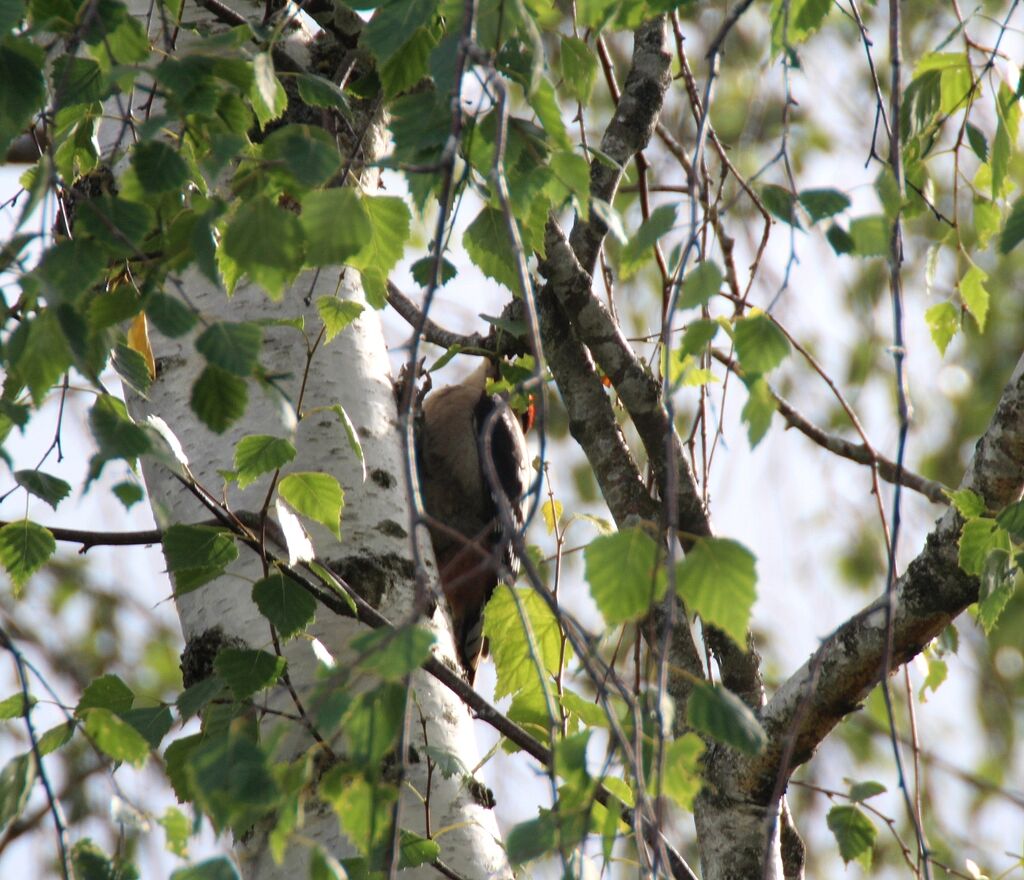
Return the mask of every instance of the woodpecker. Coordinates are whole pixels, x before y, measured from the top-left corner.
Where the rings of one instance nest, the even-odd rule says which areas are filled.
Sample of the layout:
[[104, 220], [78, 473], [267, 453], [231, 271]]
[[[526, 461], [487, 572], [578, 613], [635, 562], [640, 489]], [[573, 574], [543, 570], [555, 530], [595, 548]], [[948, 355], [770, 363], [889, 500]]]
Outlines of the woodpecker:
[[[431, 520], [430, 531], [443, 590], [451, 612], [456, 648], [471, 684], [481, 655], [487, 653], [482, 634], [483, 610], [505, 569], [515, 571], [518, 567], [512, 547], [512, 537], [502, 527], [496, 493], [501, 491], [508, 500], [516, 529], [523, 525], [522, 501], [531, 480], [524, 425], [500, 395], [486, 393], [487, 380], [497, 377], [497, 364], [486, 359], [464, 382], [439, 389], [428, 395], [424, 403], [419, 445], [419, 469], [424, 507]], [[497, 485], [491, 483], [484, 462], [489, 450]]]

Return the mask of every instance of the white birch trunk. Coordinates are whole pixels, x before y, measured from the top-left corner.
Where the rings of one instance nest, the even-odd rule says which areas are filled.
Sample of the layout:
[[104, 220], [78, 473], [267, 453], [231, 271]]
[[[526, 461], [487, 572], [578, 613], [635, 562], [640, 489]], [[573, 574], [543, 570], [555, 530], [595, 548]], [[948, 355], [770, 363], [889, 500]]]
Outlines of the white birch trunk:
[[[154, 413], [164, 420], [182, 443], [196, 479], [219, 496], [224, 482], [217, 471], [232, 469], [236, 441], [250, 434], [271, 434], [292, 439], [298, 455], [286, 471], [319, 471], [335, 475], [345, 491], [340, 542], [328, 530], [308, 523], [318, 558], [348, 572], [365, 572], [366, 584], [349, 575], [356, 589], [371, 583], [377, 608], [394, 622], [407, 621], [414, 604], [414, 582], [400, 431], [379, 315], [369, 308], [337, 338], [316, 352], [308, 375], [303, 410], [341, 403], [355, 426], [365, 451], [367, 479], [334, 414], [318, 414], [301, 421], [293, 435], [284, 400], [249, 381], [250, 402], [243, 418], [222, 435], [215, 435], [194, 416], [189, 404], [192, 386], [205, 364], [193, 341], [207, 323], [303, 317], [307, 335], [315, 339], [320, 326], [315, 299], [326, 294], [364, 301], [357, 272], [343, 273], [324, 271], [306, 274], [275, 304], [255, 285], [240, 284], [231, 298], [195, 271], [185, 273], [181, 289], [204, 320], [194, 333], [176, 340], [153, 335], [152, 344], [160, 371], [145, 400], [129, 394], [129, 409], [136, 421]], [[442, 861], [466, 878], [511, 876], [493, 812], [475, 801], [465, 779], [434, 772], [429, 799], [431, 829], [446, 829], [440, 840]], [[255, 648], [272, 649], [270, 627], [250, 598], [250, 585], [263, 575], [257, 554], [242, 546], [240, 555], [224, 576], [176, 599], [186, 644], [215, 627]], [[468, 769], [479, 762], [472, 721], [465, 706], [433, 678], [420, 671], [412, 676], [410, 697], [425, 719], [428, 744], [458, 756]], [[151, 459], [143, 462], [143, 473], [156, 520], [161, 525], [207, 521], [211, 515], [165, 467]], [[267, 326], [260, 363], [294, 403], [306, 366], [306, 346], [295, 328]], [[309, 848], [291, 846], [282, 865], [273, 864], [264, 826], [235, 847], [246, 878], [307, 878]], [[355, 854], [332, 811], [309, 805], [298, 833], [340, 859]], [[342, 665], [350, 655], [349, 642], [362, 626], [320, 607], [311, 631]], [[318, 666], [309, 641], [299, 638], [284, 646], [291, 683], [302, 698], [310, 693]], [[424, 830], [424, 806], [408, 788], [426, 794], [426, 761], [410, 764], [403, 792], [403, 826], [422, 834]], [[437, 635], [436, 654], [451, 664], [457, 664], [443, 599], [426, 625]], [[226, 499], [234, 510], [259, 511], [269, 483], [261, 479], [243, 491], [232, 485]], [[290, 760], [313, 743], [302, 729], [279, 746], [279, 760]], [[412, 745], [422, 756], [424, 739], [417, 712], [412, 725]], [[208, 12], [192, 5], [185, 11], [188, 20], [211, 20]], [[133, 12], [155, 27], [146, 3], [132, 2]], [[437, 575], [428, 539], [420, 544], [432, 576]], [[270, 701], [294, 711], [289, 695], [280, 689]], [[310, 36], [300, 29], [289, 36], [290, 49]], [[276, 724], [299, 725], [268, 716], [263, 725], [267, 733]], [[438, 876], [435, 868], [426, 867], [402, 876]], [[100, 140], [116, 137], [115, 125], [106, 125]], [[379, 122], [366, 141], [381, 142]], [[179, 52], [190, 42], [184, 31], [177, 42]]]
[[[341, 542], [323, 527], [309, 527], [318, 557], [350, 572], [364, 571], [374, 588], [383, 587], [379, 609], [392, 621], [407, 619], [414, 602], [411, 554], [399, 427], [379, 315], [370, 309], [314, 357], [307, 382], [304, 409], [341, 403], [362, 440], [369, 477], [363, 482], [362, 469], [334, 415], [323, 414], [302, 420], [293, 439], [298, 453], [288, 471], [321, 471], [337, 477], [345, 492]], [[283, 401], [251, 385], [251, 398], [244, 418], [219, 436], [200, 423], [188, 406], [192, 386], [205, 364], [190, 336], [175, 340], [153, 337], [160, 372], [146, 400], [130, 400], [133, 418], [157, 414], [169, 424], [183, 445], [197, 480], [219, 496], [223, 482], [217, 471], [231, 469], [234, 446], [245, 435], [260, 433], [289, 436]], [[465, 877], [482, 878], [509, 873], [493, 812], [474, 801], [463, 779], [432, 774], [431, 828], [452, 828], [442, 839], [442, 859]], [[176, 599], [186, 643], [216, 626], [252, 647], [272, 650], [268, 624], [250, 599], [250, 585], [263, 575], [258, 555], [243, 547], [240, 556], [223, 577]], [[187, 288], [189, 298], [206, 320], [253, 321], [303, 315], [308, 334], [315, 337], [319, 322], [314, 300], [337, 289], [335, 279], [322, 272], [311, 297], [308, 278], [295, 285], [281, 303], [272, 303], [258, 287], [240, 287], [231, 299], [194, 273]], [[476, 765], [478, 757], [470, 716], [464, 705], [434, 679], [421, 671], [413, 677], [413, 698], [427, 720], [429, 744], [458, 755], [468, 768]], [[205, 521], [210, 515], [167, 468], [149, 459], [142, 466], [155, 516], [161, 525]], [[261, 363], [269, 374], [288, 377], [282, 384], [290, 395], [297, 394], [305, 367], [306, 349], [296, 329], [270, 326], [266, 332]], [[242, 858], [246, 877], [254, 878], [306, 876], [308, 852], [294, 847], [283, 865], [274, 865], [262, 833], [247, 841]], [[360, 625], [320, 608], [312, 632], [342, 665], [352, 656], [347, 646]], [[336, 855], [353, 854], [340, 835], [337, 817], [328, 811], [309, 810], [302, 833]], [[291, 681], [301, 696], [312, 688], [317, 665], [309, 641], [297, 639], [285, 646]], [[233, 510], [259, 511], [268, 485], [263, 479], [241, 491], [232, 486], [227, 497]], [[439, 607], [427, 625], [437, 634], [437, 654], [455, 662], [447, 618]], [[423, 805], [407, 792], [403, 815], [412, 830], [424, 831]], [[350, 271], [340, 288], [342, 297], [362, 300], [356, 273]], [[425, 761], [409, 766], [411, 784], [423, 794], [426, 789]], [[312, 743], [289, 738], [287, 761]], [[413, 744], [422, 753], [423, 737], [418, 724], [413, 725]], [[434, 568], [429, 546], [422, 547], [433, 574]]]

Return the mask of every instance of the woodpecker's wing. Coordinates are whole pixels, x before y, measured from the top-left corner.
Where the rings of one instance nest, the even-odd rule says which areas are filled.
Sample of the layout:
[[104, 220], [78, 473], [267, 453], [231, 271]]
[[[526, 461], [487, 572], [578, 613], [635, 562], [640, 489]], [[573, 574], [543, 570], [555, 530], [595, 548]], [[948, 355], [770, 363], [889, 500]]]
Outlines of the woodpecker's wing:
[[[424, 404], [423, 433], [418, 452], [425, 510], [435, 521], [431, 533], [442, 585], [452, 616], [457, 649], [471, 682], [483, 646], [482, 614], [503, 570], [516, 569], [511, 536], [502, 527], [497, 498], [499, 493], [508, 499], [515, 528], [521, 528], [523, 521], [521, 502], [529, 483], [530, 473], [525, 437], [516, 415], [499, 396], [485, 394], [485, 384], [492, 366], [486, 363], [463, 383], [443, 388], [429, 395]], [[487, 459], [493, 466], [494, 480], [488, 478]]]
[[[482, 484], [487, 486], [491, 520], [494, 524], [495, 543], [503, 552], [502, 562], [517, 572], [519, 565], [512, 551], [512, 535], [506, 533], [502, 526], [497, 495], [500, 491], [508, 501], [515, 529], [520, 530], [524, 524], [523, 497], [529, 488], [530, 472], [526, 441], [518, 418], [509, 405], [499, 396], [482, 394], [475, 408], [474, 418], [478, 440], [478, 452]], [[489, 451], [494, 475], [497, 479], [497, 485], [492, 485], [486, 464]]]

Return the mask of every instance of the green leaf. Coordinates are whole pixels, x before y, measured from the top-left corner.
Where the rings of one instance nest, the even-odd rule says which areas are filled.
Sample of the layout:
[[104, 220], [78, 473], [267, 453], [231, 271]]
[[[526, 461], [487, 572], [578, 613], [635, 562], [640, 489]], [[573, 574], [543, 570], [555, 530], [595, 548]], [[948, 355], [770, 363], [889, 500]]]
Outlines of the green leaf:
[[687, 721], [694, 728], [711, 736], [715, 739], [748, 754], [759, 754], [767, 742], [767, 736], [753, 712], [734, 694], [721, 686], [713, 686], [702, 682], [696, 685], [687, 703]]
[[977, 266], [972, 265], [960, 280], [959, 285], [960, 294], [966, 308], [974, 316], [980, 331], [984, 333], [989, 307], [990, 295], [983, 285], [989, 276]]
[[176, 524], [165, 530], [162, 543], [168, 570], [172, 573], [177, 593], [181, 594], [195, 589], [220, 575], [228, 565], [238, 557], [238, 549], [232, 537], [224, 530], [209, 526], [193, 526]]
[[[292, 124], [274, 130], [261, 145], [260, 155], [274, 174], [284, 174], [284, 183], [290, 187], [312, 188], [327, 183], [339, 170], [341, 159], [337, 146], [332, 136], [318, 126]], [[348, 219], [348, 214], [335, 214], [329, 225], [337, 224], [340, 218]], [[319, 193], [324, 196], [329, 192], [349, 192], [354, 198], [355, 194], [349, 189], [343, 188]], [[303, 198], [303, 207], [307, 201]]]
[[698, 735], [688, 731], [666, 745], [665, 758], [664, 791], [677, 805], [692, 813], [694, 801], [702, 785], [702, 759], [705, 749], [705, 745]]
[[[1016, 543], [1024, 543], [1024, 501], [1019, 501], [1009, 505], [1000, 512], [997, 517], [997, 523], [1008, 532]], [[974, 515], [982, 514], [983, 508]]]
[[509, 859], [513, 865], [520, 865], [537, 858], [556, 848], [556, 828], [550, 813], [537, 818], [523, 822], [513, 827], [506, 836], [505, 843]]
[[165, 143], [158, 141], [150, 141], [137, 144], [132, 155], [132, 166], [141, 185], [147, 193], [156, 194], [180, 190], [188, 176], [188, 167], [178, 152]]
[[253, 79], [249, 94], [253, 108], [261, 127], [278, 118], [284, 113], [288, 103], [287, 95], [275, 72], [271, 53], [267, 51], [256, 55], [253, 61]]
[[189, 307], [176, 298], [160, 292], [155, 292], [147, 296], [144, 305], [145, 311], [147, 316], [161, 333], [171, 338], [177, 338], [186, 334], [197, 324], [197, 317]]
[[224, 233], [222, 249], [253, 281], [264, 286], [272, 299], [279, 299], [284, 288], [295, 276], [303, 263], [303, 232], [301, 223], [293, 213], [278, 206], [262, 195], [241, 201], [239, 209], [229, 223]]
[[240, 880], [240, 876], [232, 861], [225, 856], [208, 859], [197, 864], [177, 869], [170, 876], [171, 880]]
[[891, 229], [890, 221], [883, 216], [869, 216], [857, 218], [850, 223], [850, 237], [853, 242], [853, 252], [858, 256], [863, 257], [886, 256], [889, 252]]
[[21, 23], [26, 13], [26, 4], [25, 0], [4, 0], [0, 5], [0, 33], [6, 34], [7, 32]]
[[215, 669], [228, 685], [237, 700], [245, 700], [256, 692], [274, 685], [284, 672], [287, 664], [284, 658], [265, 651], [246, 649], [224, 648], [218, 653], [214, 663]]
[[68, 720], [49, 729], [39, 737], [38, 745], [40, 755], [45, 756], [57, 750], [70, 741], [77, 727], [76, 723]]
[[849, 792], [849, 797], [851, 801], [858, 802], [862, 802], [883, 793], [887, 790], [885, 786], [875, 781], [867, 781], [851, 785]]
[[771, 38], [771, 50], [774, 57], [784, 48], [789, 49], [807, 40], [821, 25], [832, 6], [829, 0], [785, 0], [772, 0], [770, 16], [772, 25]]
[[810, 189], [801, 191], [798, 197], [801, 204], [807, 212], [813, 223], [840, 213], [849, 208], [851, 204], [850, 199], [840, 190], [825, 188], [823, 189]]
[[960, 324], [960, 310], [952, 303], [947, 301], [929, 307], [925, 312], [924, 316], [933, 340], [942, 355], [944, 354], [950, 342], [959, 330]]
[[400, 839], [400, 858], [399, 869], [410, 868], [431, 863], [440, 856], [440, 846], [433, 840], [421, 837], [402, 828]]
[[510, 244], [504, 217], [500, 210], [485, 206], [465, 231], [463, 238], [463, 244], [471, 260], [485, 275], [504, 285], [511, 291], [516, 291], [519, 285], [517, 268]]
[[769, 213], [789, 225], [799, 229], [803, 228], [796, 211], [797, 197], [789, 190], [776, 185], [769, 184], [762, 187], [761, 192], [761, 197]]
[[966, 519], [982, 516], [987, 509], [983, 498], [972, 490], [966, 489], [945, 492], [958, 512]]
[[366, 46], [381, 63], [385, 62], [406, 45], [410, 35], [420, 27], [430, 24], [437, 10], [437, 0], [386, 0], [378, 9], [362, 33], [360, 42]]
[[[499, 699], [506, 695], [523, 693], [542, 695], [543, 691], [539, 674], [549, 677], [556, 673], [559, 667], [561, 646], [561, 631], [557, 620], [543, 601], [533, 590], [517, 589], [514, 597], [512, 588], [500, 585], [494, 592], [484, 615], [484, 633], [488, 638], [497, 673], [495, 697]], [[529, 623], [541, 668], [540, 673], [532, 657], [516, 602], [516, 595]]]
[[87, 104], [104, 99], [110, 92], [112, 84], [97, 62], [86, 58], [63, 55], [54, 60], [51, 81], [53, 85], [54, 104], [62, 108], [77, 104]]
[[424, 628], [416, 626], [406, 626], [395, 630], [377, 630], [362, 634], [352, 640], [351, 645], [357, 656], [356, 666], [380, 677], [386, 681], [401, 682], [410, 673], [421, 666], [427, 659], [436, 640], [433, 634]]
[[340, 519], [344, 501], [344, 493], [336, 478], [328, 474], [311, 472], [291, 473], [281, 480], [278, 489], [279, 495], [298, 512], [327, 527], [336, 537], [340, 538]]
[[393, 746], [402, 726], [409, 694], [408, 688], [403, 684], [377, 682], [374, 688], [348, 701], [340, 721], [334, 721], [327, 726], [332, 728], [336, 725], [343, 731], [348, 750], [345, 757], [355, 766], [377, 767], [387, 754], [392, 753]]
[[673, 228], [676, 218], [676, 207], [672, 205], [662, 205], [653, 211], [647, 220], [643, 222], [635, 235], [623, 248], [620, 254], [620, 276], [624, 281], [633, 276], [651, 257], [651, 250], [660, 239]]
[[[1009, 575], [1008, 568], [1009, 558], [1005, 551], [995, 550], [986, 560], [986, 570], [982, 576], [982, 588], [978, 605], [978, 621], [987, 637], [991, 634], [1008, 602], [1016, 592], [1017, 580]], [[998, 569], [994, 577], [987, 577], [990, 569]]]
[[[625, 245], [627, 238], [621, 217], [614, 207], [605, 200], [593, 197], [590, 202], [592, 214], [604, 224], [610, 237], [620, 244]], [[641, 254], [639, 262], [643, 262], [643, 254]], [[635, 267], [629, 273], [635, 272]], [[637, 261], [634, 255], [633, 260]]]
[[426, 27], [420, 27], [413, 32], [400, 51], [394, 55], [379, 68], [379, 77], [385, 96], [391, 98], [416, 86], [428, 75], [429, 63], [432, 51], [438, 43], [432, 30]]
[[41, 404], [72, 362], [72, 354], [55, 312], [48, 308], [31, 320], [23, 322], [11, 336], [6, 347], [7, 363], [28, 388], [35, 404]]
[[[432, 281], [435, 261], [433, 257], [429, 256], [416, 261], [410, 268], [410, 272], [417, 284], [424, 288], [429, 286]], [[440, 287], [458, 275], [454, 265], [446, 259], [442, 257], [441, 266]]]
[[298, 583], [280, 571], [275, 571], [255, 583], [252, 592], [253, 600], [261, 612], [275, 628], [282, 639], [286, 640], [303, 630], [314, 620], [317, 606], [316, 600]]
[[704, 260], [695, 267], [684, 279], [682, 293], [679, 299], [679, 308], [691, 308], [705, 305], [713, 297], [719, 293], [724, 277], [720, 268], [713, 260]]
[[[30, 753], [25, 753], [9, 760], [0, 772], [0, 834], [3, 834], [13, 821], [19, 818], [24, 810], [35, 781], [35, 757]], [[2, 64], [2, 56], [0, 56], [0, 64]]]
[[213, 699], [222, 695], [226, 688], [225, 682], [217, 674], [212, 674], [185, 689], [179, 696], [175, 704], [182, 721], [187, 720], [196, 715]]
[[14, 718], [23, 717], [37, 702], [34, 697], [29, 696], [27, 702], [24, 695], [18, 692], [0, 702], [0, 720], [6, 721]]
[[109, 395], [104, 394], [98, 397], [89, 414], [89, 423], [99, 449], [91, 466], [91, 471], [97, 473], [103, 462], [112, 459], [122, 458], [130, 462], [151, 449], [151, 439], [143, 428], [132, 421], [123, 402]]
[[886, 164], [879, 172], [875, 181], [875, 188], [883, 207], [884, 215], [890, 223], [896, 216], [903, 204], [899, 188], [892, 170]]
[[79, 880], [139, 880], [139, 875], [134, 865], [121, 859], [111, 859], [101, 848], [88, 838], [83, 838], [74, 843], [70, 851], [71, 876]]
[[155, 222], [154, 212], [149, 206], [105, 194], [90, 198], [81, 203], [75, 218], [75, 233], [88, 235], [101, 244], [109, 254], [116, 258], [138, 257], [142, 255], [143, 242]]
[[688, 324], [679, 343], [678, 352], [680, 359], [689, 355], [697, 355], [704, 352], [707, 346], [714, 338], [720, 326], [717, 321], [710, 319], [697, 319]]
[[363, 305], [357, 301], [342, 299], [336, 296], [325, 296], [318, 297], [316, 304], [318, 312], [325, 326], [326, 340], [329, 343], [352, 322], [357, 319], [364, 309]]
[[106, 266], [108, 259], [102, 248], [94, 240], [76, 239], [72, 241], [59, 241], [44, 253], [34, 274], [38, 277], [44, 290], [55, 301], [73, 302], [77, 297], [95, 284]]
[[1024, 197], [1017, 199], [1013, 205], [999, 241], [999, 250], [1001, 254], [1007, 254], [1017, 246], [1024, 237]]
[[965, 521], [959, 541], [959, 565], [964, 572], [970, 575], [982, 576], [986, 559], [991, 551], [996, 550], [1011, 551], [1009, 534], [999, 526], [996, 520], [986, 517], [976, 517]]
[[363, 197], [362, 204], [369, 217], [372, 232], [369, 242], [347, 262], [362, 273], [363, 284], [370, 306], [381, 309], [386, 303], [386, 283], [389, 274], [402, 255], [410, 233], [411, 215], [405, 202], [400, 198], [391, 196]]
[[584, 786], [590, 781], [590, 775], [587, 769], [586, 751], [590, 736], [590, 730], [584, 730], [579, 733], [557, 739], [554, 743], [554, 771], [564, 781], [576, 786]]
[[591, 593], [607, 624], [611, 626], [642, 617], [665, 593], [667, 581], [662, 564], [663, 556], [657, 543], [641, 528], [628, 528], [610, 535], [595, 538], [584, 551], [586, 577], [591, 589]]
[[590, 166], [585, 158], [569, 150], [562, 150], [552, 153], [549, 159], [549, 165], [554, 176], [545, 189], [557, 208], [574, 197], [580, 206], [582, 214], [589, 210], [590, 192]]
[[190, 403], [192, 410], [206, 426], [216, 433], [222, 433], [244, 414], [248, 400], [248, 392], [245, 380], [213, 364], [208, 364], [193, 385]]
[[173, 725], [174, 721], [169, 709], [165, 706], [133, 708], [121, 714], [122, 719], [128, 723], [143, 736], [152, 750], [156, 750]]
[[306, 240], [306, 261], [309, 265], [318, 266], [342, 264], [358, 253], [370, 243], [373, 235], [373, 227], [364, 203], [350, 187], [336, 187], [328, 190], [308, 192], [303, 198], [301, 221]]
[[342, 830], [360, 852], [365, 855], [379, 848], [386, 837], [390, 839], [390, 819], [396, 794], [394, 788], [382, 782], [372, 784], [360, 777], [345, 785], [331, 800], [340, 820]]
[[120, 342], [114, 349], [114, 356], [111, 364], [124, 384], [129, 386], [142, 396], [146, 396], [152, 384], [152, 380], [147, 359], [139, 352]]
[[756, 597], [756, 558], [743, 545], [733, 540], [716, 538], [700, 538], [677, 567], [676, 588], [690, 610], [699, 614], [704, 622], [722, 629], [742, 648], [746, 645], [746, 634], [752, 606]]
[[833, 250], [838, 255], [853, 253], [855, 246], [854, 240], [849, 233], [837, 224], [832, 223], [826, 233], [826, 238]]
[[83, 693], [75, 710], [77, 715], [82, 716], [85, 711], [91, 708], [102, 708], [118, 714], [124, 713], [132, 708], [135, 696], [131, 689], [117, 676], [113, 674], [107, 674], [94, 680], [88, 685]]
[[747, 382], [748, 398], [741, 413], [742, 422], [747, 426], [748, 438], [751, 448], [755, 448], [766, 434], [770, 427], [772, 418], [776, 410], [776, 403], [768, 384], [763, 377], [757, 376], [753, 381]]
[[145, 496], [144, 492], [141, 486], [132, 482], [124, 481], [112, 486], [112, 493], [119, 499], [126, 510], [130, 509], [133, 505], [143, 500]]
[[7, 39], [0, 43], [0, 82], [17, 87], [6, 87], [0, 99], [0, 153], [6, 154], [9, 143], [28, 126], [33, 116], [43, 105], [46, 99], [46, 85], [43, 73], [44, 59], [42, 49], [26, 39], [16, 40]]
[[269, 767], [266, 754], [252, 739], [248, 729], [239, 725], [212, 736], [208, 735], [185, 756], [184, 774], [193, 792], [197, 808], [211, 818], [215, 828], [231, 827], [238, 834], [242, 834], [256, 822], [266, 817], [280, 797], [279, 787]]
[[992, 146], [990, 163], [991, 169], [991, 190], [993, 199], [998, 200], [1005, 194], [1004, 183], [1013, 158], [1017, 141], [1021, 112], [1018, 100], [1005, 83], [999, 83], [996, 99], [997, 123], [996, 133]]
[[310, 865], [309, 880], [348, 880], [348, 875], [345, 869], [338, 860], [318, 847], [314, 847], [310, 857]]
[[84, 729], [87, 736], [100, 750], [117, 762], [126, 762], [137, 767], [143, 766], [149, 753], [149, 745], [145, 738], [132, 726], [109, 710], [102, 708], [92, 708], [85, 711], [84, 716], [85, 720]]
[[242, 438], [236, 445], [233, 459], [238, 481], [239, 488], [244, 489], [262, 475], [278, 469], [295, 458], [296, 450], [292, 443], [287, 440], [267, 435], [251, 435]]
[[790, 352], [790, 344], [781, 330], [765, 313], [753, 309], [747, 316], [739, 319], [735, 323], [734, 341], [738, 358], [746, 374], [752, 376], [766, 373], [777, 367]]
[[312, 73], [295, 74], [294, 78], [298, 86], [299, 96], [305, 104], [312, 106], [338, 110], [344, 113], [349, 107], [349, 102], [342, 89], [329, 79]]
[[966, 122], [966, 132], [969, 144], [972, 149], [981, 162], [988, 162], [988, 144], [985, 136], [983, 132], [970, 122]]
[[838, 805], [831, 808], [827, 816], [827, 825], [834, 835], [839, 846], [840, 854], [846, 864], [854, 860], [867, 859], [869, 866], [871, 853], [877, 833], [875, 827], [858, 807], [847, 805]]
[[258, 359], [262, 344], [263, 329], [257, 324], [248, 322], [240, 323], [217, 322], [210, 325], [196, 340], [196, 349], [205, 357], [208, 362], [226, 371], [242, 377], [251, 375], [258, 365]]
[[558, 150], [571, 150], [572, 146], [552, 84], [546, 79], [540, 79], [536, 84], [536, 88], [528, 98], [529, 104], [536, 114], [541, 125], [548, 136], [552, 148]]
[[983, 250], [987, 248], [992, 237], [1002, 229], [1002, 217], [1000, 208], [998, 204], [987, 199], [977, 197], [973, 198], [972, 210], [974, 227], [978, 238], [978, 248]]
[[63, 480], [53, 476], [37, 470], [20, 470], [14, 472], [15, 481], [28, 492], [42, 500], [55, 510], [60, 501], [67, 497], [71, 490], [71, 486]]
[[366, 464], [363, 449], [356, 429], [346, 411], [339, 403], [330, 408], [336, 415], [344, 428], [349, 447], [361, 465], [363, 482], [366, 478]]
[[52, 535], [48, 530], [26, 519], [9, 523], [0, 529], [0, 563], [10, 576], [15, 586], [17, 595], [28, 580], [55, 552], [56, 544]]
[[561, 43], [560, 68], [567, 91], [582, 105], [588, 106], [597, 76], [597, 61], [595, 57], [595, 51], [590, 49], [584, 41], [576, 37], [563, 36]]
[[163, 827], [166, 839], [165, 849], [180, 858], [186, 858], [188, 850], [188, 845], [191, 835], [191, 822], [185, 814], [175, 807], [167, 807], [163, 814], [157, 821]]

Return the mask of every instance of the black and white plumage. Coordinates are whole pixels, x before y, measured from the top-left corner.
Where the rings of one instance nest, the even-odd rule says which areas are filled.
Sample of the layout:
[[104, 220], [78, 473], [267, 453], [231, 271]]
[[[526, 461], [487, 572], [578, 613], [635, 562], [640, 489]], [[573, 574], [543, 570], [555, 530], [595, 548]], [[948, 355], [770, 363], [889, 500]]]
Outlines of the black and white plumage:
[[[456, 648], [471, 683], [480, 656], [485, 650], [482, 633], [484, 608], [498, 582], [501, 572], [517, 569], [510, 535], [503, 529], [495, 493], [499, 491], [508, 499], [515, 528], [523, 527], [522, 499], [530, 484], [530, 467], [525, 435], [518, 417], [500, 396], [486, 393], [486, 381], [496, 376], [496, 365], [487, 360], [462, 383], [441, 388], [427, 396], [423, 406], [423, 417], [419, 447], [419, 472], [425, 511], [433, 521], [430, 530], [441, 581], [452, 616]], [[488, 448], [498, 484], [491, 486], [484, 463]], [[484, 434], [490, 428], [489, 444]]]

